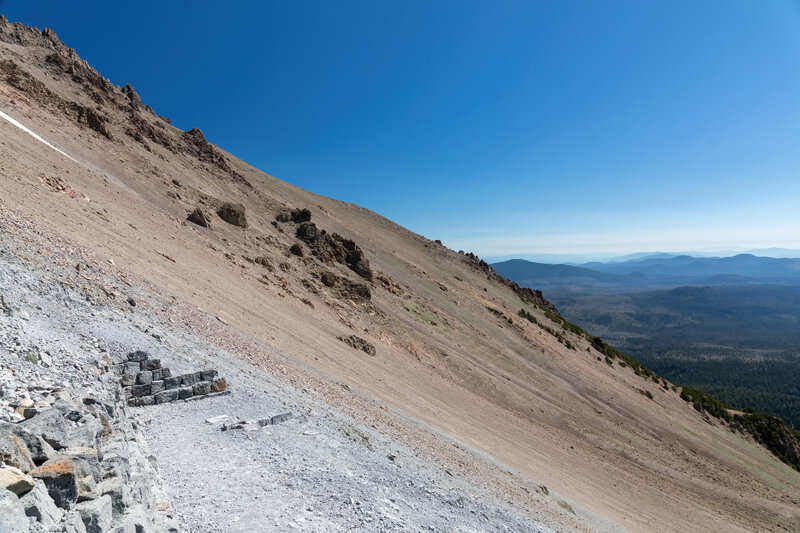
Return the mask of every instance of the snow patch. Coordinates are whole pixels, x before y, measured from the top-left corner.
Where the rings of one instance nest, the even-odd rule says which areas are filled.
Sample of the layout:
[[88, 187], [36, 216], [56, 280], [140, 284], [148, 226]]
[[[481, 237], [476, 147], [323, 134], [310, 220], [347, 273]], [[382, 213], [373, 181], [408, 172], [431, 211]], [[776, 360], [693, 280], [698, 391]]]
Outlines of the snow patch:
[[0, 117], [6, 120], [13, 125], [17, 127], [30, 135], [39, 141], [73, 161], [77, 163], [78, 161], [63, 151], [47, 141], [36, 133], [23, 125], [19, 122], [2, 111], [0, 111]]

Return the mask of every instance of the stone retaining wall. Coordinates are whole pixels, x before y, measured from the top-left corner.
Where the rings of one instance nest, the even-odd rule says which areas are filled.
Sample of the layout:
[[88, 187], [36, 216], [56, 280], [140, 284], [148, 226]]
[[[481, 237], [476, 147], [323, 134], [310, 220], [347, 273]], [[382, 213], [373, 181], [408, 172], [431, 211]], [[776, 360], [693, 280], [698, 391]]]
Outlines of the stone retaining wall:
[[127, 361], [113, 366], [112, 370], [121, 376], [120, 381], [129, 406], [145, 406], [218, 394], [226, 391], [227, 385], [225, 378], [218, 378], [217, 370], [209, 369], [196, 372], [173, 376], [169, 368], [162, 367], [159, 359], [150, 359], [149, 353], [141, 351], [136, 351], [128, 354]]

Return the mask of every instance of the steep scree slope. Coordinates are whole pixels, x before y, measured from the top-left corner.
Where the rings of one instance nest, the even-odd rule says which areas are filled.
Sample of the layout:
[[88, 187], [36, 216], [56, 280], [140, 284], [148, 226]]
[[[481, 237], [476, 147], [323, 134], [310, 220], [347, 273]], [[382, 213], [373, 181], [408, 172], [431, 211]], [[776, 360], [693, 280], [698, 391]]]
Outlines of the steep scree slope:
[[[800, 476], [753, 441], [731, 432], [684, 403], [672, 389], [642, 378], [615, 361], [606, 362], [588, 340], [560, 326], [540, 293], [522, 294], [473, 256], [455, 252], [360, 207], [312, 194], [261, 172], [206, 141], [199, 129], [183, 132], [142, 104], [132, 87], [118, 88], [94, 71], [50, 31], [42, 32], [0, 19], [0, 109], [71, 156], [67, 158], [6, 121], [0, 119], [0, 195], [4, 209], [15, 210], [122, 268], [130, 282], [167, 294], [175, 304], [155, 312], [191, 327], [193, 316], [218, 316], [215, 327], [197, 327], [196, 336], [225, 340], [243, 360], [344, 411], [457, 476], [487, 488], [516, 508], [543, 513], [549, 499], [526, 488], [525, 480], [534, 480], [571, 502], [550, 518], [558, 529], [621, 529], [645, 531], [703, 530], [712, 531], [797, 530], [800, 519]], [[225, 203], [242, 205], [247, 224], [230, 223], [238, 217], [219, 217]], [[354, 335], [374, 347], [374, 356], [338, 339]], [[261, 342], [292, 356], [280, 359], [259, 348]], [[206, 227], [186, 219], [199, 209]], [[517, 316], [521, 308], [539, 324]], [[310, 222], [320, 235], [309, 237]]]

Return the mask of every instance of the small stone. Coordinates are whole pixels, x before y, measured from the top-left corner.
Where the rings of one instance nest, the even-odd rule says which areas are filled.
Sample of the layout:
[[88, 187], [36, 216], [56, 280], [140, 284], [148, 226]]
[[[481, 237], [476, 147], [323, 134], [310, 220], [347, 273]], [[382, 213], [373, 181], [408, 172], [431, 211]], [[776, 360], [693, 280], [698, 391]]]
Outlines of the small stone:
[[140, 398], [139, 399], [140, 403], [138, 404], [141, 406], [147, 406], [154, 405], [155, 403], [155, 396], [145, 396]]
[[130, 306], [134, 307], [137, 305], [135, 299], [131, 296], [130, 295], [127, 299], [127, 302]]
[[224, 378], [219, 379], [215, 380], [211, 383], [211, 390], [213, 393], [224, 392], [227, 388], [227, 384]]
[[293, 413], [287, 412], [271, 417], [270, 421], [272, 425], [275, 425], [284, 422], [293, 418]]

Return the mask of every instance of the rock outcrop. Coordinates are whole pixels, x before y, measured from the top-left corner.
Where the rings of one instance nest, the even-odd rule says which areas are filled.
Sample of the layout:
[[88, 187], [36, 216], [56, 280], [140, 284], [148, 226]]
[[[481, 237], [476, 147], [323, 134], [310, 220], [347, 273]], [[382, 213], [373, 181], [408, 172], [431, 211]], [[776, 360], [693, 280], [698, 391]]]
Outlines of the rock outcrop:
[[247, 224], [244, 205], [232, 203], [224, 203], [217, 211], [218, 216], [228, 223], [232, 225], [244, 228], [247, 228]]
[[374, 346], [370, 343], [364, 339], [358, 336], [354, 335], [348, 336], [342, 336], [336, 337], [341, 341], [355, 349], [360, 350], [367, 354], [371, 356], [376, 356], [376, 350]]

